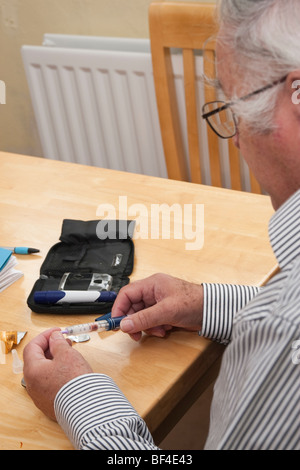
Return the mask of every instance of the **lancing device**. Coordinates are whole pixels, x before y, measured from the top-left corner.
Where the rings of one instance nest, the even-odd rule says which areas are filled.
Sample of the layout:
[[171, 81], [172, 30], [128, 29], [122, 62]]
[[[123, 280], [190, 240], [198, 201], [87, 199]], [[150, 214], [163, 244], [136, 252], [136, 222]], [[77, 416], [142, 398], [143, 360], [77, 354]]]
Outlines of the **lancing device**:
[[105, 320], [96, 321], [91, 323], [80, 324], [67, 327], [63, 330], [62, 329], [62, 334], [69, 336], [77, 336], [88, 333], [98, 331], [106, 331], [113, 330], [119, 328], [121, 321], [127, 316], [120, 316], [122, 317], [108, 318]]
[[67, 303], [74, 304], [102, 302], [112, 302], [116, 299], [117, 293], [112, 291], [88, 291], [70, 290], [68, 291], [38, 291], [34, 293], [34, 301], [39, 304], [50, 304], [54, 305]]

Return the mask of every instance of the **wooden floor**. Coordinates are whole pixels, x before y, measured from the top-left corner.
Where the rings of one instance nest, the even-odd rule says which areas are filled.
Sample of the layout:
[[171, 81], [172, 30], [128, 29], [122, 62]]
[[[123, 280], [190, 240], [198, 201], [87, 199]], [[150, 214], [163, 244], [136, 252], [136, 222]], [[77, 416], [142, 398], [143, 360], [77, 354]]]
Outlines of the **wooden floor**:
[[208, 433], [209, 425], [210, 408], [213, 392], [213, 383], [200, 398], [195, 403], [160, 444], [159, 447], [164, 450], [202, 450], [204, 447]]

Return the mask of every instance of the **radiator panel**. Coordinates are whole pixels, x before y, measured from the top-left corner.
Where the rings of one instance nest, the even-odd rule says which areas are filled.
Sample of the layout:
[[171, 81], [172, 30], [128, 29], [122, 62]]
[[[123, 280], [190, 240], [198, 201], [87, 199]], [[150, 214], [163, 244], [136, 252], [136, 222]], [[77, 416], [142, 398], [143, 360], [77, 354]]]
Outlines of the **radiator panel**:
[[22, 53], [35, 114], [45, 158], [62, 160], [163, 177], [167, 176], [160, 133], [155, 97], [151, 61], [148, 53], [84, 50], [27, 46], [23, 46]]
[[[42, 146], [44, 157], [161, 177], [167, 177], [156, 102], [149, 40], [85, 37], [61, 35], [44, 35], [44, 46], [22, 46], [22, 55]], [[188, 152], [184, 95], [182, 54], [175, 50], [172, 59], [182, 132], [186, 156]], [[198, 122], [203, 159], [201, 166], [204, 184], [211, 184], [208, 152], [206, 123], [200, 118]], [[220, 139], [222, 178], [224, 187], [230, 188], [230, 179], [227, 142]], [[203, 63], [201, 55], [196, 55], [196, 61], [198, 104], [198, 115], [201, 116], [201, 110], [204, 99], [202, 77]], [[250, 190], [248, 167], [242, 163], [243, 189]]]

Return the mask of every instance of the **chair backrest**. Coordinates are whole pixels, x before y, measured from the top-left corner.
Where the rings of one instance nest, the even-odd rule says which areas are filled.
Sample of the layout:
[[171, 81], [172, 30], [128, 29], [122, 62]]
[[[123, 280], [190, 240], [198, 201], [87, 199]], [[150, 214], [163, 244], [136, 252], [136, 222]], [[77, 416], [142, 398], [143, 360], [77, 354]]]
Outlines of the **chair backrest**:
[[[169, 178], [178, 180], [191, 181], [195, 183], [202, 183], [201, 166], [202, 150], [199, 144], [199, 128], [197, 106], [198, 94], [196, 88], [195, 59], [195, 50], [203, 50], [205, 44], [205, 49], [204, 74], [211, 77], [214, 75], [214, 67], [215, 41], [206, 41], [217, 33], [217, 27], [215, 19], [215, 4], [178, 2], [153, 2], [149, 8], [149, 23], [153, 71], [160, 125], [167, 169]], [[181, 131], [170, 48], [182, 49], [184, 81], [184, 88], [188, 149], [188, 162], [184, 149], [183, 139]], [[207, 135], [211, 184], [222, 188], [222, 171], [220, 157], [220, 139], [207, 125]], [[239, 190], [243, 189], [241, 179], [240, 156], [238, 149], [234, 146], [232, 139], [228, 139], [228, 148], [231, 188]], [[206, 102], [215, 100], [215, 90], [204, 82], [204, 98]], [[261, 188], [250, 171], [249, 178], [252, 192], [261, 193]]]

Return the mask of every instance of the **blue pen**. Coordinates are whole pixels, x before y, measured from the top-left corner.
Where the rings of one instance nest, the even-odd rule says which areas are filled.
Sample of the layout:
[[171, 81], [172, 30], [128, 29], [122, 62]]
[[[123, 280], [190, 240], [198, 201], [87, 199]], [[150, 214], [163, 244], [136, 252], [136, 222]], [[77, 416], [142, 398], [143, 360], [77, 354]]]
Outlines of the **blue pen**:
[[113, 330], [119, 328], [121, 322], [125, 316], [120, 317], [108, 318], [104, 320], [97, 321], [90, 323], [80, 324], [67, 327], [61, 333], [70, 336], [77, 336], [83, 334], [85, 334], [96, 331], [106, 331]]
[[109, 312], [107, 313], [102, 315], [96, 318], [94, 321], [97, 321], [95, 322], [102, 320], [107, 320], [113, 317], [111, 317], [111, 312]]
[[15, 254], [21, 254], [25, 255], [29, 254], [38, 253], [40, 250], [34, 248], [24, 247], [2, 247], [4, 248], [11, 251]]
[[116, 298], [117, 295], [116, 292], [110, 291], [87, 291], [72, 290], [68, 291], [38, 291], [34, 293], [34, 301], [39, 304], [52, 304], [52, 305], [68, 303], [75, 304], [101, 302], [113, 302]]

